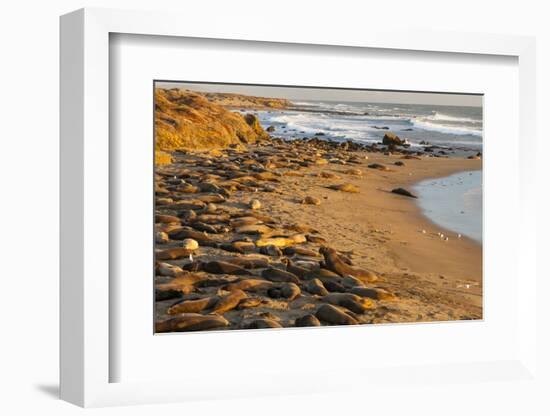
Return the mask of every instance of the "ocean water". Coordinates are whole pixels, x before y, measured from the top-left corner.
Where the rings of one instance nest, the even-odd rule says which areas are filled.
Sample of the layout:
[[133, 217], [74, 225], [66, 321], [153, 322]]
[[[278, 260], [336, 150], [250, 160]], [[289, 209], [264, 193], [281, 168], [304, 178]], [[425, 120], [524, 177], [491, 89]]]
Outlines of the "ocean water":
[[[448, 148], [447, 154], [463, 157], [482, 150], [483, 116], [481, 107], [471, 107], [343, 102], [324, 102], [302, 101], [292, 103], [294, 107], [289, 110], [258, 111], [258, 115], [263, 128], [273, 126], [276, 130], [271, 135], [289, 140], [313, 136], [319, 133], [324, 133], [319, 138], [337, 141], [351, 140], [366, 144], [380, 142], [386, 132], [390, 131], [409, 141], [412, 150], [421, 148], [423, 142]], [[459, 173], [445, 178], [424, 181], [413, 187], [418, 197], [418, 203], [424, 214], [435, 223], [446, 229], [469, 237], [481, 243], [482, 237], [482, 177], [480, 171]]]
[[265, 128], [275, 126], [274, 136], [289, 139], [309, 137], [317, 133], [324, 133], [322, 137], [337, 141], [351, 140], [363, 143], [379, 142], [388, 130], [409, 141], [413, 147], [420, 146], [420, 142], [426, 141], [432, 144], [467, 151], [480, 151], [482, 147], [482, 107], [470, 107], [400, 104], [323, 102], [303, 101], [291, 103], [295, 106], [290, 110], [274, 110], [257, 112], [261, 123]]
[[422, 181], [412, 188], [418, 197], [418, 204], [425, 215], [436, 224], [446, 229], [469, 237], [481, 243], [482, 237], [482, 171], [469, 171], [455, 174], [447, 177]]

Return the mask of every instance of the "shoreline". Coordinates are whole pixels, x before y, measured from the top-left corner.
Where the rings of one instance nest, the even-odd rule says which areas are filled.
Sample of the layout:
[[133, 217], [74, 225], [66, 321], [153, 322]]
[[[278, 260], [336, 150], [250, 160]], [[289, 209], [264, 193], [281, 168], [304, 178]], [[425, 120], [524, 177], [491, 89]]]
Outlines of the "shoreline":
[[432, 177], [423, 179], [412, 184], [411, 187], [417, 196], [416, 204], [422, 213], [434, 227], [439, 227], [446, 236], [461, 234], [462, 236], [461, 238], [467, 239], [481, 246], [483, 245], [482, 238], [479, 240], [470, 236], [465, 231], [461, 230], [455, 230], [448, 227], [444, 225], [439, 224], [429, 215], [425, 213], [421, 205], [422, 205], [423, 199], [418, 192], [418, 188], [423, 182], [443, 180], [449, 179], [455, 176], [469, 174], [478, 172], [482, 174], [482, 169], [473, 170], [457, 171], [445, 176]]

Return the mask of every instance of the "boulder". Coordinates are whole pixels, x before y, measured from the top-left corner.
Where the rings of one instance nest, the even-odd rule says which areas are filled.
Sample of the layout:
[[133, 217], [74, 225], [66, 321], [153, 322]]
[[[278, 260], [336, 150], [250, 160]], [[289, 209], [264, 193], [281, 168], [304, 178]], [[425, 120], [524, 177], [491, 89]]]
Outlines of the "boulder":
[[384, 134], [383, 141], [382, 140], [383, 145], [390, 146], [400, 146], [404, 144], [404, 141], [394, 134], [395, 133], [388, 132]]

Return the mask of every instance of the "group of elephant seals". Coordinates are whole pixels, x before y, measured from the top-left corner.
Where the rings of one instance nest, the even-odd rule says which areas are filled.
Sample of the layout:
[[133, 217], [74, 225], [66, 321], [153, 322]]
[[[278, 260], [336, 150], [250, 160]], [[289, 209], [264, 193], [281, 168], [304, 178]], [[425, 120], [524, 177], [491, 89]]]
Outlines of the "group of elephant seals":
[[[350, 157], [337, 152], [332, 155], [320, 156], [315, 145], [306, 150], [281, 142], [276, 150], [259, 147], [257, 153], [244, 149], [225, 149], [217, 156], [205, 156], [191, 152], [174, 152], [175, 163], [160, 169], [155, 189], [157, 203], [155, 225], [157, 234], [155, 280], [155, 300], [164, 303], [158, 305], [157, 332], [186, 331], [220, 329], [300, 327], [328, 325], [352, 325], [369, 320], [367, 314], [376, 301], [390, 299], [392, 294], [382, 289], [367, 287], [366, 283], [376, 280], [376, 274], [356, 267], [346, 254], [329, 248], [332, 239], [307, 224], [294, 224], [275, 210], [271, 216], [272, 205], [262, 192], [279, 192], [277, 182], [284, 182], [286, 173], [272, 170], [282, 166], [285, 170], [300, 169], [320, 163], [352, 162]], [[340, 191], [355, 192], [354, 185], [337, 186]], [[190, 251], [187, 239], [195, 240], [199, 246]], [[255, 196], [260, 203], [247, 204]], [[297, 172], [302, 176], [308, 176], [306, 172]]]

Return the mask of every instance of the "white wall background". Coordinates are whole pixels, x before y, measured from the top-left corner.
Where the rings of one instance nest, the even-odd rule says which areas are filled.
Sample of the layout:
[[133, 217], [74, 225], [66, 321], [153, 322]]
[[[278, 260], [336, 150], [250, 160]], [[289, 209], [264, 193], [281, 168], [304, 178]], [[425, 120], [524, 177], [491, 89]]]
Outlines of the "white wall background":
[[[547, 118], [550, 114], [550, 34], [546, 2], [530, 0], [512, 2], [468, 0], [448, 2], [395, 0], [387, 2], [277, 0], [269, 2], [232, 0], [191, 2], [163, 0], [90, 0], [86, 2], [63, 0], [20, 0], [3, 2], [0, 11], [0, 121], [0, 174], [2, 197], [0, 205], [0, 297], [1, 336], [0, 347], [0, 413], [7, 415], [40, 413], [61, 415], [76, 414], [83, 410], [57, 400], [58, 370], [58, 64], [58, 16], [81, 7], [102, 7], [175, 10], [189, 14], [189, 19], [203, 19], [208, 26], [212, 12], [231, 20], [235, 16], [254, 20], [273, 20], [281, 23], [281, 31], [287, 25], [324, 25], [330, 32], [332, 20], [362, 26], [383, 19], [388, 25], [430, 27], [437, 30], [447, 30], [535, 35], [538, 43], [538, 112], [539, 152], [532, 157], [538, 157], [538, 188], [549, 190], [546, 157], [541, 151], [548, 135]], [[438, 387], [441, 393], [429, 398], [415, 388], [407, 397], [396, 397], [390, 393], [381, 397], [350, 397], [342, 393], [324, 397], [286, 397], [249, 400], [93, 410], [97, 414], [108, 415], [164, 413], [285, 415], [300, 414], [343, 414], [351, 411], [369, 414], [375, 403], [385, 403], [385, 414], [498, 414], [544, 414], [548, 407], [537, 406], [534, 398], [542, 392], [519, 392], [503, 383], [500, 399], [491, 402], [483, 401], [483, 396], [471, 390], [464, 396], [464, 386]], [[541, 237], [548, 232], [549, 199], [541, 191], [539, 213], [540, 222], [539, 245], [540, 254], [548, 253], [550, 247]], [[549, 278], [548, 268], [540, 255], [538, 260]], [[549, 307], [543, 304], [540, 311], [548, 316]], [[542, 364], [547, 365], [549, 360], [542, 355]], [[546, 353], [550, 350], [546, 333]]]

